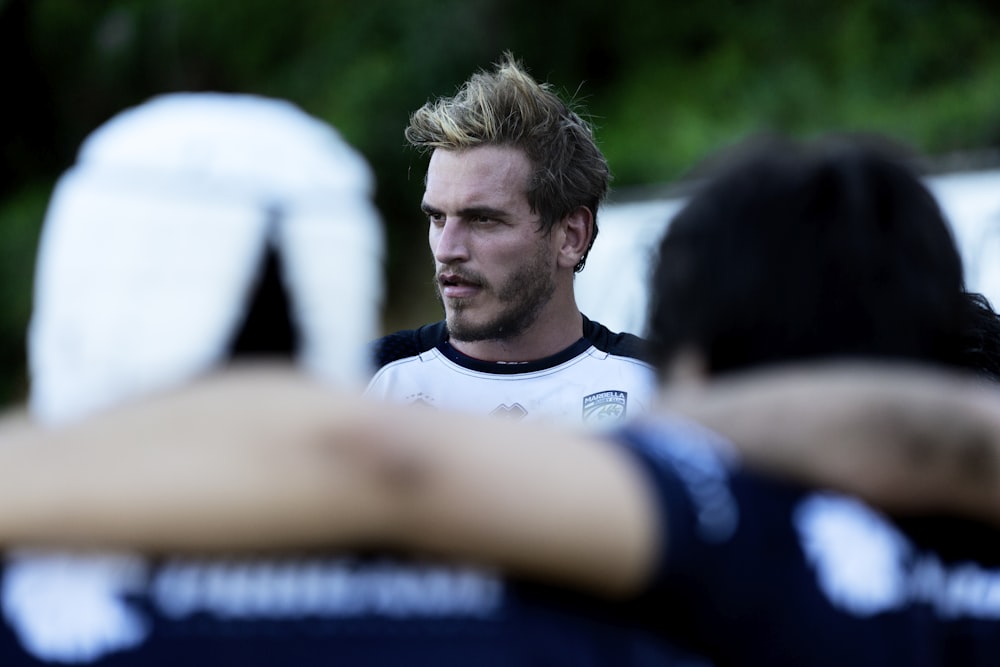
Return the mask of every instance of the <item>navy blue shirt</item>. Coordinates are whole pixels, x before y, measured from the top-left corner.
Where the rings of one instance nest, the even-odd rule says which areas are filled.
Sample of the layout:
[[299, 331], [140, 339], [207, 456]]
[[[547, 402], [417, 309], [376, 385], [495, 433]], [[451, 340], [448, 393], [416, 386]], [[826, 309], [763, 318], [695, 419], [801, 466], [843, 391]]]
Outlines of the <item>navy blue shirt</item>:
[[[726, 442], [699, 426], [657, 418], [630, 426], [624, 437], [645, 468], [659, 498], [666, 549], [659, 571], [641, 603], [648, 623], [678, 644], [707, 656], [720, 665], [794, 665], [862, 667], [868, 665], [1000, 665], [1000, 571], [996, 562], [973, 552], [949, 553], [934, 544], [934, 530], [918, 535], [911, 525], [893, 520], [851, 497], [804, 488], [741, 469]], [[980, 531], [996, 544], [997, 531]], [[983, 541], [983, 555], [997, 551]], [[969, 525], [957, 524], [957, 530], [968, 534]]]
[[685, 665], [850, 665], [997, 665], [1000, 654], [1000, 567], [970, 551], [935, 549], [934, 541], [947, 532], [918, 532], [850, 497], [803, 488], [742, 469], [725, 440], [696, 425], [662, 418], [641, 420], [622, 432], [621, 439], [643, 469], [660, 505], [665, 549], [647, 590], [628, 603], [613, 604], [539, 586], [505, 581], [483, 572], [370, 557], [311, 557], [261, 560], [170, 560], [153, 563], [133, 555], [11, 554], [3, 573], [0, 665], [60, 664], [139, 665], [235, 664], [246, 665]]
[[162, 666], [201, 665], [435, 665], [513, 666], [526, 665], [615, 665], [705, 667], [703, 662], [688, 659], [650, 631], [624, 621], [611, 606], [584, 601], [558, 591], [507, 582], [480, 571], [414, 563], [377, 557], [252, 560], [171, 560], [153, 563], [129, 554], [74, 555], [43, 553], [11, 556], [2, 574], [3, 623], [0, 627], [0, 665], [78, 664]]

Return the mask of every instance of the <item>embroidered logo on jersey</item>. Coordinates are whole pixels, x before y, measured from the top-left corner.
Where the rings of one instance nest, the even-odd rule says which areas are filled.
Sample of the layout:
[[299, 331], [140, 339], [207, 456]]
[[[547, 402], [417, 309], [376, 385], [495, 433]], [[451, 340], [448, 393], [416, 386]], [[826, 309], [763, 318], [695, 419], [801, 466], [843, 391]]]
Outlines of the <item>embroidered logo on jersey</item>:
[[414, 394], [408, 395], [405, 399], [409, 404], [421, 406], [434, 407], [434, 399], [430, 396], [421, 392], [419, 392]]
[[607, 421], [620, 421], [624, 419], [626, 413], [627, 397], [627, 391], [609, 390], [588, 395], [583, 398], [583, 421], [587, 422], [592, 421], [602, 422]]
[[522, 419], [529, 413], [520, 403], [516, 403], [511, 406], [504, 404], [498, 406], [489, 414], [492, 416], [498, 416], [518, 420]]

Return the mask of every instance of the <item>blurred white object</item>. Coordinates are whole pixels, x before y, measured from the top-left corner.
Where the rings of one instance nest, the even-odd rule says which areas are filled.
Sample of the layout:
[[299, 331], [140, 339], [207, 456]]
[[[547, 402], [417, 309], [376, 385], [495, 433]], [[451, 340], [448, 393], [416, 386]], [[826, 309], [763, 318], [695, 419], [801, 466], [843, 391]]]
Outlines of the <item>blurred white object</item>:
[[[613, 203], [601, 208], [598, 218], [601, 232], [590, 254], [584, 271], [577, 276], [576, 293], [581, 311], [613, 330], [630, 332], [642, 335], [647, 333], [647, 313], [652, 269], [655, 264], [659, 243], [671, 220], [684, 204], [684, 198], [673, 198]], [[937, 199], [950, 223], [965, 266], [966, 286], [968, 290], [985, 294], [995, 309], [1000, 308], [1000, 170], [946, 174], [927, 179], [926, 184]]]
[[927, 180], [927, 185], [938, 201], [951, 224], [958, 248], [963, 258], [967, 290], [984, 294], [995, 309], [1000, 308], [1000, 169], [991, 171], [965, 172], [937, 176]]
[[660, 241], [670, 221], [683, 205], [684, 199], [664, 199], [605, 205], [598, 213], [598, 222], [600, 232], [588, 257], [584, 270], [576, 276], [575, 289], [578, 306], [583, 313], [614, 331], [627, 332], [644, 335], [646, 331], [651, 275], [658, 254]]
[[19, 551], [7, 555], [0, 604], [4, 615], [19, 637], [25, 650], [40, 660], [62, 663], [83, 663], [95, 661], [108, 653], [128, 649], [144, 641], [150, 633], [149, 620], [136, 608], [126, 602], [127, 595], [142, 589], [146, 582], [148, 566], [139, 556], [116, 553], [66, 553]]
[[35, 280], [35, 299], [29, 339], [32, 416], [48, 423], [60, 423], [188, 380], [222, 360], [247, 310], [269, 244], [280, 255], [292, 318], [300, 339], [300, 362], [322, 379], [359, 388], [370, 374], [367, 344], [378, 335], [383, 284], [383, 228], [372, 200], [373, 178], [367, 163], [332, 127], [286, 102], [247, 95], [189, 93], [164, 95], [118, 115], [90, 135], [81, 148], [76, 165], [65, 173], [55, 189], [42, 231]]

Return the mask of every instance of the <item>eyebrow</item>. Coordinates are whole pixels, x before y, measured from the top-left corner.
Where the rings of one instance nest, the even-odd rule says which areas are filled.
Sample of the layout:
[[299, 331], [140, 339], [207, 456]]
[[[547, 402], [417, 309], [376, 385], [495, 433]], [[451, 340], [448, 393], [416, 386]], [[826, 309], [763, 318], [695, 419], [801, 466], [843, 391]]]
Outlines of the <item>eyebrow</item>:
[[[482, 217], [501, 219], [505, 219], [509, 218], [509, 214], [506, 210], [485, 206], [474, 206], [462, 209], [458, 211], [458, 215], [463, 218]], [[437, 214], [443, 214], [444, 212], [431, 205], [426, 202], [421, 202], [421, 211], [428, 215]]]

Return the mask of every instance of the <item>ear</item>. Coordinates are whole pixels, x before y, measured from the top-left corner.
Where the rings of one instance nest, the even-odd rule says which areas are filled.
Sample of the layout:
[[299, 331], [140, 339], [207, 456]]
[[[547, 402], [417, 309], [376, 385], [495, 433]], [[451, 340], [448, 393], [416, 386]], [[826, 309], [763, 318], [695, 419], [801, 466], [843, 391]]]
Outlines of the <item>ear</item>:
[[558, 258], [558, 266], [572, 269], [576, 266], [587, 251], [593, 234], [594, 224], [594, 216], [588, 207], [579, 206], [562, 220], [560, 226], [560, 242]]

